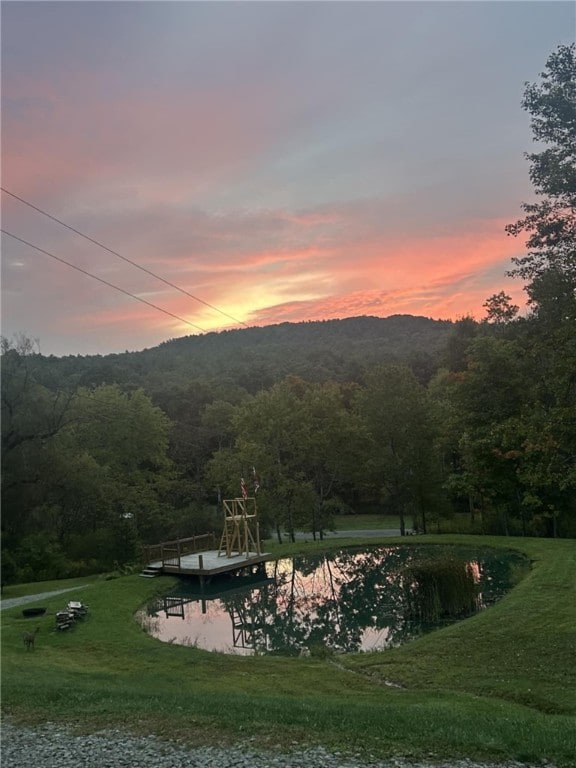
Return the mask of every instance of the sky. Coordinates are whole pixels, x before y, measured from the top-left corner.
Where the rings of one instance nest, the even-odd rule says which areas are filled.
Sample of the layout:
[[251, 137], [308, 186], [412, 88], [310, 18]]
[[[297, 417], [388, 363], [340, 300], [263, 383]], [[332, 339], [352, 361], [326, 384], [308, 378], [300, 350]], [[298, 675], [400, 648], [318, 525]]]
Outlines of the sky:
[[487, 297], [502, 290], [523, 306], [522, 284], [505, 276], [513, 257], [524, 254], [524, 239], [509, 237], [503, 227], [521, 217], [521, 203], [534, 199], [524, 152], [534, 150], [529, 115], [520, 107], [525, 81], [536, 82], [553, 50], [576, 39], [576, 3], [549, 1], [442, 2], [234, 1], [29, 2], [20, 0], [1, 3], [2, 69], [2, 187], [122, 256], [124, 260], [53, 221], [3, 191], [2, 197], [2, 266], [2, 335], [36, 338], [43, 354], [103, 354], [148, 348], [172, 338], [224, 329], [369, 315], [383, 317], [399, 313], [454, 320], [467, 315], [482, 318]]

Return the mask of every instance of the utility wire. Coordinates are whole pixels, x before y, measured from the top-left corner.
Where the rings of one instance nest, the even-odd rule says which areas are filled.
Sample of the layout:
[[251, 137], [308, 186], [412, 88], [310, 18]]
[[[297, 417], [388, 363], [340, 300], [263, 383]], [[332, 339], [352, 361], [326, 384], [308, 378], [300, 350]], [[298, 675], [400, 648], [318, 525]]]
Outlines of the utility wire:
[[249, 327], [246, 323], [225, 312], [217, 307], [192, 294], [186, 290], [173, 283], [104, 245], [98, 241], [38, 207], [5, 188], [0, 186], [0, 190], [29, 207], [92, 243], [100, 247], [115, 256], [168, 285], [178, 291], [214, 310], [233, 321], [246, 327]]
[[206, 332], [204, 329], [185, 319], [148, 301], [101, 278], [33, 244], [11, 233], [4, 229], [0, 229], [0, 232], [68, 266], [98, 281], [103, 284], [116, 290], [161, 312], [202, 332]]

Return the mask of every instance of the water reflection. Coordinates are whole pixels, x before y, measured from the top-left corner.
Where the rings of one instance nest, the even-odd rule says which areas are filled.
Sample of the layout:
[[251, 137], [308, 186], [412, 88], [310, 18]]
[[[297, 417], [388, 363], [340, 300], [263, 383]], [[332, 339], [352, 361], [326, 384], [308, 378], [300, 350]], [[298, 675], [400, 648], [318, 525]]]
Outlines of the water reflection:
[[358, 551], [345, 550], [307, 557], [287, 558], [264, 564], [259, 572], [250, 576], [215, 580], [201, 591], [199, 584], [189, 582], [139, 612], [139, 619], [150, 633], [161, 640], [229, 653], [298, 655], [307, 653], [370, 651], [395, 646], [452, 620], [440, 610], [435, 612], [414, 610], [415, 598], [428, 593], [414, 575], [423, 573], [422, 562], [431, 562], [431, 555], [461, 563], [474, 589], [473, 609], [482, 609], [502, 596], [529, 563], [519, 553], [434, 546], [397, 546]]

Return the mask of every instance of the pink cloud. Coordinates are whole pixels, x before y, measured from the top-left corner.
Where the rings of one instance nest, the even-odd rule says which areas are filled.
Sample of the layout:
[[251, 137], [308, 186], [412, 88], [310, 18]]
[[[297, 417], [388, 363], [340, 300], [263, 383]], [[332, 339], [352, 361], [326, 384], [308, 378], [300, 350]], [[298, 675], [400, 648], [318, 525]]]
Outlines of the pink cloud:
[[[329, 246], [297, 249], [280, 244], [276, 249], [244, 250], [222, 261], [197, 265], [188, 273], [184, 270], [188, 257], [173, 255], [169, 262], [153, 264], [159, 271], [169, 266], [168, 274], [176, 283], [248, 324], [263, 324], [370, 314], [384, 316], [396, 313], [422, 314], [433, 317], [454, 318], [468, 314], [482, 317], [482, 304], [489, 295], [502, 289], [509, 257], [518, 251], [518, 243], [502, 234], [501, 222], [476, 222], [476, 231], [427, 238], [416, 234], [409, 241], [397, 234], [390, 238], [380, 237], [360, 244], [331, 242]], [[123, 301], [120, 296], [120, 306], [100, 307], [84, 314], [81, 322], [87, 327], [91, 322], [98, 327], [139, 327], [171, 336], [194, 332], [190, 328], [135, 302]], [[141, 284], [147, 284], [151, 301], [207, 330], [227, 328], [234, 325], [229, 319], [190, 298], [166, 288], [159, 289], [155, 280], [144, 277]], [[524, 304], [521, 286], [505, 287], [519, 304]], [[296, 228], [307, 228], [300, 217], [294, 217]], [[235, 223], [228, 221], [232, 232]], [[274, 213], [275, 221], [283, 218]]]
[[231, 85], [217, 89], [195, 87], [186, 92], [163, 84], [162, 89], [119, 93], [114, 91], [107, 78], [85, 71], [65, 73], [58, 82], [15, 76], [5, 84], [4, 98], [11, 101], [12, 108], [3, 125], [4, 139], [3, 184], [33, 196], [62, 193], [72, 185], [82, 185], [89, 196], [91, 190], [124, 191], [138, 196], [142, 202], [173, 202], [202, 198], [208, 186], [212, 188], [243, 168], [254, 155], [264, 150], [277, 120], [266, 106], [270, 99], [270, 87], [263, 81], [244, 84], [241, 92]]

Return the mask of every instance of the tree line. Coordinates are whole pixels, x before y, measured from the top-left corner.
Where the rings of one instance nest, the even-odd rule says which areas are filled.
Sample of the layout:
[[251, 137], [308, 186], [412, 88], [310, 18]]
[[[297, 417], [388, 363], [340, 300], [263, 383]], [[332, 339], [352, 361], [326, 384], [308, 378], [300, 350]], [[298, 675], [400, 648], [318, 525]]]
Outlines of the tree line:
[[[263, 525], [277, 536], [304, 528], [320, 538], [338, 514], [374, 511], [397, 515], [403, 534], [410, 527], [421, 531], [465, 527], [466, 530], [503, 535], [576, 536], [576, 46], [561, 46], [549, 58], [538, 83], [526, 84], [522, 106], [529, 114], [539, 151], [527, 155], [536, 201], [522, 205], [523, 217], [506, 228], [511, 237], [526, 236], [526, 254], [513, 260], [510, 275], [523, 281], [528, 297], [529, 312], [522, 316], [503, 291], [487, 299], [482, 323], [469, 318], [432, 327], [433, 320], [401, 318], [405, 331], [418, 322], [417, 336], [403, 346], [380, 345], [364, 335], [357, 345], [353, 334], [329, 347], [290, 338], [290, 323], [273, 329], [245, 329], [198, 341], [186, 367], [166, 365], [174, 350], [190, 340], [127, 356], [51, 359], [39, 354], [34, 342], [22, 337], [2, 342], [2, 582], [81, 575], [137, 560], [140, 544], [221, 529], [221, 499], [240, 496], [240, 477], [258, 481], [258, 503]], [[313, 337], [329, 331], [341, 337], [345, 320], [322, 328], [318, 324], [296, 324]], [[228, 365], [231, 346], [237, 349], [250, 338], [243, 365]], [[225, 343], [216, 354], [200, 354], [200, 344], [214, 350], [220, 337]], [[375, 318], [357, 318], [356, 326], [373, 329]], [[291, 346], [301, 351], [293, 360], [285, 351]]]

